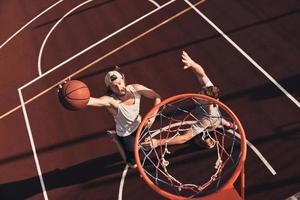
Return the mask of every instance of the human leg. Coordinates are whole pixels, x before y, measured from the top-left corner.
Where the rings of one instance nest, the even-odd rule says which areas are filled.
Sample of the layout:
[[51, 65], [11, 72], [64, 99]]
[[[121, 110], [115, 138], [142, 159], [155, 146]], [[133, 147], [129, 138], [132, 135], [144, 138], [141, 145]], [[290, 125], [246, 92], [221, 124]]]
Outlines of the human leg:
[[122, 144], [118, 138], [117, 133], [116, 135], [116, 131], [112, 130], [108, 130], [107, 133], [112, 139], [115, 143], [119, 152], [121, 156], [125, 163], [127, 160], [127, 159], [125, 151]]
[[131, 165], [134, 166], [135, 164], [134, 152], [134, 148], [135, 134], [131, 134], [131, 135], [123, 137], [119, 136], [118, 137], [117, 135], [118, 139], [122, 145], [126, 156], [126, 162]]

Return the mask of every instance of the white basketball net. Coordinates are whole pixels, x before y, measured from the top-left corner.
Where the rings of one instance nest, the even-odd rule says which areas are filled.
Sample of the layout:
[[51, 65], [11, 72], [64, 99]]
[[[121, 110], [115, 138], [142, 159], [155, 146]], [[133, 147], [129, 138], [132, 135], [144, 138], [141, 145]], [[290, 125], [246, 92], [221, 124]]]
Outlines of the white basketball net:
[[[224, 119], [230, 122], [235, 123], [221, 108], [207, 100], [194, 97], [180, 99], [164, 105], [159, 110], [155, 117], [155, 123], [150, 127], [145, 127], [141, 132], [138, 139], [139, 143], [138, 148], [138, 152], [141, 164], [145, 173], [150, 179], [155, 184], [163, 190], [174, 194], [191, 198], [206, 195], [217, 190], [226, 182], [239, 161], [240, 155], [240, 144], [237, 136], [239, 131], [235, 130], [228, 132], [225, 126], [221, 123]], [[193, 145], [192, 149], [189, 144], [184, 144], [170, 145], [169, 143], [177, 137], [185, 134], [195, 126], [200, 128], [205, 126], [204, 130], [193, 138], [191, 142], [197, 138], [199, 142], [204, 142], [205, 138], [214, 144], [214, 147], [210, 149]], [[173, 153], [177, 151], [180, 146], [184, 146], [184, 154], [172, 156]], [[165, 144], [154, 147], [154, 138], [157, 141], [166, 140]], [[211, 167], [206, 167], [202, 170], [199, 169], [209, 162]], [[216, 112], [211, 112], [208, 108], [211, 104]], [[184, 177], [189, 174], [196, 174], [188, 178], [179, 178]], [[205, 159], [201, 162], [201, 157], [209, 157], [209, 159]], [[149, 145], [145, 145], [144, 141], [148, 141]], [[189, 148], [193, 150], [186, 151]], [[200, 173], [193, 173], [198, 171]]]

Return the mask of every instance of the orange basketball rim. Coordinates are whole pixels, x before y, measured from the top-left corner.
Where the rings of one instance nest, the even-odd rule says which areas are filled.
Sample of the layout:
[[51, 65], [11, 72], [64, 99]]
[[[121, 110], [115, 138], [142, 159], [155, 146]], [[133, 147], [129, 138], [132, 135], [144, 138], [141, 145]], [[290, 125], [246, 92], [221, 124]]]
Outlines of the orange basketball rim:
[[[237, 200], [244, 199], [245, 177], [244, 172], [244, 168], [246, 157], [246, 137], [242, 126], [237, 116], [223, 103], [213, 98], [199, 94], [190, 93], [173, 96], [167, 99], [152, 108], [143, 119], [139, 127], [136, 135], [134, 148], [137, 167], [144, 181], [155, 191], [166, 198], [175, 200], [188, 199], [211, 200]], [[197, 180], [191, 185], [192, 180], [183, 180], [189, 183], [184, 183], [178, 178], [173, 173], [176, 169], [170, 168], [172, 160], [168, 160], [168, 144], [163, 146], [146, 148], [142, 145], [143, 141], [155, 138], [166, 138], [170, 139], [180, 135], [182, 131], [190, 129], [193, 124], [199, 123], [199, 118], [194, 114], [195, 108], [198, 110], [208, 105], [212, 105], [217, 106], [220, 111], [218, 117], [212, 116], [218, 120], [225, 120], [230, 121], [236, 125], [237, 129], [229, 131], [220, 125], [212, 130], [205, 130], [216, 144], [213, 152], [217, 152], [217, 162], [222, 164], [215, 164], [212, 176], [205, 182], [199, 185], [201, 181]], [[148, 121], [155, 116], [155, 122], [149, 128]], [[240, 176], [240, 186], [236, 189], [234, 184]], [[176, 166], [187, 162], [178, 162], [175, 157]], [[186, 169], [187, 174], [192, 171]], [[201, 174], [192, 176], [196, 177]], [[209, 150], [205, 150], [200, 154]], [[159, 110], [157, 114], [154, 113]]]

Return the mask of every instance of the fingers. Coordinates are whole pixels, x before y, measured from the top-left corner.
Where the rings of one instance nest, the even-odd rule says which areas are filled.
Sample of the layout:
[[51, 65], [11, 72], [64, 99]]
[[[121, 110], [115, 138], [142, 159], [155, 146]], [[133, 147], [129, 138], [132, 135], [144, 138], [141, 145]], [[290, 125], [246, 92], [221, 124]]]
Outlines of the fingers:
[[72, 77], [67, 77], [67, 78], [63, 80], [63, 81], [58, 84], [58, 88], [57, 91], [59, 93], [61, 89], [62, 89], [64, 84], [65, 84], [72, 79], [70, 78]]
[[145, 141], [140, 144], [142, 145], [149, 145], [150, 143], [150, 141]]
[[184, 64], [188, 65], [189, 63], [189, 61], [183, 58], [182, 61]]
[[62, 97], [63, 96], [64, 96], [63, 86], [68, 82], [71, 81], [71, 76], [69, 76], [67, 77], [58, 83], [56, 84], [58, 84], [56, 90], [56, 91], [58, 94], [58, 95]]
[[188, 54], [184, 51], [182, 51], [182, 57], [187, 58], [189, 58]]
[[182, 58], [184, 58], [186, 60], [192, 60], [188, 54], [184, 51], [182, 53]]
[[188, 62], [193, 62], [193, 61], [189, 55], [184, 51], [182, 53], [182, 58]]
[[190, 67], [190, 64], [187, 60], [183, 59], [182, 60], [183, 64], [184, 62], [184, 69], [186, 69]]
[[149, 141], [145, 141], [141, 143], [141, 145], [147, 148], [152, 147], [151, 142]]
[[191, 67], [194, 62], [185, 51], [182, 51], [182, 61], [184, 64], [184, 69], [187, 69]]
[[159, 145], [157, 145], [157, 140], [153, 138], [152, 139], [148, 138], [147, 137], [144, 141], [144, 142], [141, 143], [141, 145], [146, 146], [153, 148], [155, 148]]
[[61, 86], [65, 84], [69, 81], [71, 81], [71, 77], [68, 77], [62, 81], [59, 85]]
[[60, 93], [61, 90], [63, 86], [61, 85], [63, 84], [59, 84], [57, 89], [56, 92], [59, 93]]
[[71, 81], [71, 77], [70, 76], [66, 78], [63, 82], [63, 84], [68, 83], [66, 82]]
[[59, 83], [58, 87], [57, 92], [61, 92], [60, 91], [63, 87], [63, 85], [67, 82], [65, 81], [61, 82], [63, 83]]

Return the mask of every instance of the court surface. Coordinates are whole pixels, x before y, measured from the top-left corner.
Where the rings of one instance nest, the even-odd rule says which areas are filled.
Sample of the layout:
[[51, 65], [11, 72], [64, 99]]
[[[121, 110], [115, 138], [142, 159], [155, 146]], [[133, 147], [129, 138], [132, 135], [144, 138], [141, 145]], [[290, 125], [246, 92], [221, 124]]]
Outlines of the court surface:
[[[295, 0], [276, 1], [268, 0], [232, 0], [226, 1], [208, 0], [192, 9], [188, 3], [195, 4], [196, 0], [157, 1], [137, 0], [59, 0], [38, 1], [4, 0], [0, 2], [0, 71], [1, 80], [0, 101], [0, 138], [0, 199], [88, 199], [149, 200], [163, 198], [150, 189], [143, 181], [136, 170], [126, 168], [112, 140], [105, 134], [105, 130], [113, 129], [114, 125], [113, 119], [105, 109], [89, 108], [75, 112], [68, 111], [59, 104], [56, 92], [56, 84], [69, 76], [86, 82], [95, 98], [105, 93], [104, 74], [118, 64], [126, 74], [127, 83], [141, 83], [156, 90], [164, 99], [177, 94], [198, 91], [199, 87], [197, 80], [189, 70], [184, 71], [181, 61], [181, 51], [185, 50], [204, 67], [211, 80], [222, 89], [221, 100], [235, 112], [244, 126], [247, 138], [259, 151], [269, 163], [269, 169], [249, 147], [246, 164], [246, 199], [253, 200], [268, 199], [273, 200], [286, 199], [300, 190], [300, 172], [299, 167], [300, 143], [300, 39], [300, 2]], [[142, 113], [145, 114], [151, 107], [151, 102], [145, 99], [142, 103]], [[187, 12], [170, 20], [166, 21], [186, 8], [190, 8]], [[193, 172], [192, 160], [185, 169]], [[46, 191], [42, 187], [40, 180], [42, 174]], [[26, 105], [20, 106], [22, 101], [29, 101]], [[197, 10], [204, 14], [207, 18], [203, 17]]]

